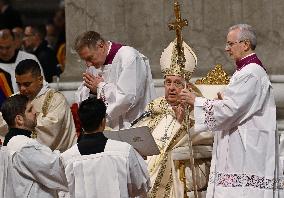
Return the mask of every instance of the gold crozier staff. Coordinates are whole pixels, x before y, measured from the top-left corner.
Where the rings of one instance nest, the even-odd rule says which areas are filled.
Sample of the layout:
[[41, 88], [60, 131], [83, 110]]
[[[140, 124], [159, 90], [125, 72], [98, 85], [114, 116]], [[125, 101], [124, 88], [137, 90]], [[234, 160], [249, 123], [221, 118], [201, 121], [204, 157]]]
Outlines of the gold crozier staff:
[[[183, 42], [182, 33], [182, 29], [184, 26], [188, 26], [188, 22], [186, 19], [182, 19], [181, 16], [180, 10], [180, 6], [177, 0], [175, 0], [174, 3], [174, 11], [176, 19], [174, 22], [169, 24], [168, 26], [170, 30], [175, 30], [176, 32], [177, 43], [175, 47], [176, 47], [177, 51], [177, 58], [176, 63], [172, 63], [180, 66], [181, 70], [184, 70], [184, 80], [185, 79], [187, 78], [186, 72], [184, 69], [185, 67], [185, 62], [186, 60], [184, 54]], [[189, 111], [190, 113], [189, 107], [186, 107], [186, 115], [187, 131], [189, 135], [189, 142], [190, 158], [190, 162], [192, 174], [192, 180], [194, 192], [194, 198], [198, 198], [197, 186], [196, 179], [196, 173], [193, 153], [192, 142], [192, 138], [191, 136], [189, 122], [190, 124]], [[186, 81], [185, 81], [185, 90], [187, 87]], [[186, 181], [185, 184], [184, 189], [186, 190]], [[187, 197], [187, 195], [185, 191], [184, 196]]]

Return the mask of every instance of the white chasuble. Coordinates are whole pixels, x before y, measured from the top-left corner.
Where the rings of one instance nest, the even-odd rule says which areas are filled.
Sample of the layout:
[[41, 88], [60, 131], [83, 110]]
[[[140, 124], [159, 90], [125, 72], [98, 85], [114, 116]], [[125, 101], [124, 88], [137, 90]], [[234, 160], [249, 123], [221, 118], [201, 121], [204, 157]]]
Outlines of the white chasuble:
[[47, 146], [52, 150], [58, 150], [61, 152], [63, 152], [69, 148], [77, 142], [77, 136], [75, 130], [75, 126], [71, 110], [64, 95], [50, 88], [46, 84], [41, 90], [37, 96], [32, 100], [32, 105], [33, 103], [35, 110], [40, 113], [37, 117], [37, 125], [35, 130], [37, 134], [37, 140], [41, 143]]
[[[166, 197], [175, 198], [182, 198], [184, 193], [184, 186], [179, 177], [179, 169], [172, 157], [172, 152], [178, 148], [184, 148], [189, 149], [189, 142], [187, 128], [185, 123], [180, 124], [176, 119], [175, 114], [171, 106], [169, 105], [164, 97], [160, 97], [148, 104], [146, 110], [151, 112], [151, 116], [140, 121], [136, 126], [148, 126], [151, 130], [153, 136], [160, 150], [160, 155], [148, 156], [147, 158], [148, 170], [150, 175], [152, 187], [148, 195], [151, 198], [162, 198]], [[207, 144], [209, 139], [209, 144], [212, 142], [210, 137], [195, 133], [192, 137], [194, 145], [203, 144]], [[201, 188], [206, 186], [206, 176], [200, 174], [198, 177], [198, 181], [202, 181], [199, 186]], [[195, 123], [191, 114], [189, 125], [191, 131], [192, 129], [192, 125]], [[191, 175], [185, 179], [191, 180]], [[202, 167], [197, 165], [196, 169]], [[186, 183], [191, 183], [191, 181], [187, 181]]]
[[12, 195], [11, 179], [11, 170], [11, 161], [9, 153], [9, 151], [7, 151], [7, 147], [6, 146], [2, 146], [1, 148], [0, 146], [0, 198], [10, 197], [8, 196], [11, 195]]

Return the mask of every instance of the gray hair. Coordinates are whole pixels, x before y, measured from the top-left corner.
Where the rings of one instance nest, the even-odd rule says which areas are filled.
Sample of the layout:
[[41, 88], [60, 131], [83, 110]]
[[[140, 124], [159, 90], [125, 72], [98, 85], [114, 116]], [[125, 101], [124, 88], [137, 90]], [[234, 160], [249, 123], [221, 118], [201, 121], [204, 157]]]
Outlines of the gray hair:
[[251, 45], [251, 49], [254, 50], [255, 50], [257, 44], [256, 33], [254, 29], [250, 25], [246, 24], [238, 24], [229, 28], [228, 32], [232, 31], [233, 30], [239, 29], [240, 31], [239, 35], [237, 36], [239, 37], [238, 40], [241, 41], [247, 40], [249, 41]]
[[96, 48], [96, 46], [98, 43], [99, 42], [105, 42], [101, 35], [98, 33], [94, 31], [88, 31], [83, 33], [78, 36], [77, 37], [74, 44], [74, 48], [78, 54], [84, 47], [92, 48]]

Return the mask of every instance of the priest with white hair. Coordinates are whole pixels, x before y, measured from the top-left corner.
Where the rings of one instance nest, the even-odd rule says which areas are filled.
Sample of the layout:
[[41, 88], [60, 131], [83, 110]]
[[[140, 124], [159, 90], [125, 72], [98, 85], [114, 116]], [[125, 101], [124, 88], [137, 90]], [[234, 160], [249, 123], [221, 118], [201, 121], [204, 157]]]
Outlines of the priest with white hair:
[[257, 43], [255, 30], [250, 25], [244, 24], [239, 24], [229, 28], [227, 36], [227, 40], [225, 49], [230, 57], [236, 62], [236, 70], [231, 79], [229, 84], [221, 95], [219, 93], [219, 99], [209, 99], [201, 97], [197, 97], [194, 93], [184, 90], [181, 92], [181, 100], [194, 106], [195, 121], [195, 131], [211, 130], [214, 134], [214, 146], [210, 174], [209, 184], [206, 197], [209, 198], [222, 198], [226, 197], [235, 198], [267, 198], [278, 197], [277, 187], [283, 188], [283, 182], [276, 177], [278, 157], [277, 154], [276, 109], [272, 86], [265, 67], [260, 60], [254, 51]]

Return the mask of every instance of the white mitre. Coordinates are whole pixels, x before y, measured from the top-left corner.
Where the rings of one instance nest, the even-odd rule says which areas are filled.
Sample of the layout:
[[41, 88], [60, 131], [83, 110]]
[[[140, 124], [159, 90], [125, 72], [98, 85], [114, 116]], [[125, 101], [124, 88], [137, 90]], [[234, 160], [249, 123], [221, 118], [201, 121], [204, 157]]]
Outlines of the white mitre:
[[183, 51], [185, 59], [185, 61], [184, 66], [180, 64], [178, 64], [178, 53], [176, 47], [176, 39], [170, 43], [167, 48], [166, 47], [162, 53], [160, 60], [161, 70], [164, 76], [171, 75], [176, 75], [186, 78], [184, 79], [188, 82], [197, 65], [197, 58], [195, 54], [189, 46], [184, 42], [183, 43]]

